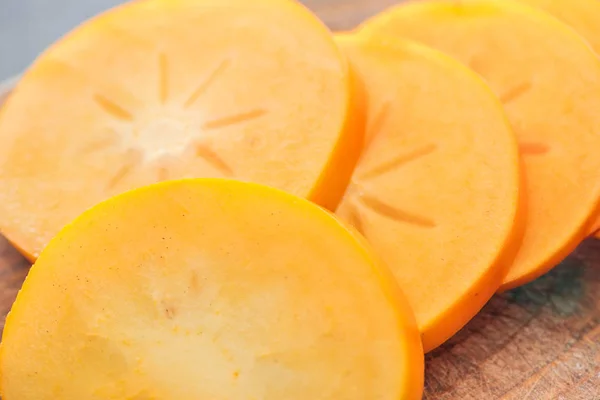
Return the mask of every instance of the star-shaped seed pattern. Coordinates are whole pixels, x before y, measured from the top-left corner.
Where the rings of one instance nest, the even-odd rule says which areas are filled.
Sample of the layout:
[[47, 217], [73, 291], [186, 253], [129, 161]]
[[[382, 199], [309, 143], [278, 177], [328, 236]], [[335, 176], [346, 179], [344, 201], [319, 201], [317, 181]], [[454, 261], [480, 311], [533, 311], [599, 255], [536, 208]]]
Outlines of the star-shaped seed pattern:
[[[266, 115], [269, 111], [260, 107], [213, 118], [202, 123], [201, 130], [205, 132], [213, 130], [217, 130], [248, 122]], [[181, 105], [182, 109], [190, 108], [209, 91], [216, 81], [225, 73], [232, 63], [230, 59], [224, 59], [216, 64], [212, 70], [191, 92], [189, 96]], [[99, 93], [93, 94], [93, 100], [101, 110], [116, 120], [123, 123], [134, 123], [136, 118], [135, 114], [113, 99]], [[225, 176], [234, 176], [235, 174], [231, 166], [218, 154], [205, 143], [196, 144], [194, 146], [194, 154], [219, 171]], [[161, 52], [158, 56], [158, 83], [157, 94], [160, 104], [166, 104], [170, 97], [169, 64], [168, 56]], [[135, 159], [126, 162], [118, 168], [107, 184], [108, 190], [113, 188], [133, 171], [140, 160]], [[165, 166], [157, 166], [157, 180], [161, 181], [169, 178], [169, 172]], [[114, 140], [101, 141], [97, 146], [90, 144], [88, 151], [96, 151], [111, 144]]]

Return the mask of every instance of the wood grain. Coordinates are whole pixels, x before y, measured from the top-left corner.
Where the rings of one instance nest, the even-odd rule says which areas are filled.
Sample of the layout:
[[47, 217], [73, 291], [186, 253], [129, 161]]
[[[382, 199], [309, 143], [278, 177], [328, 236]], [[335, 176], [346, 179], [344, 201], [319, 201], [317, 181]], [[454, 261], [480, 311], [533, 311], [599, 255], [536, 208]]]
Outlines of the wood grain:
[[[425, 399], [432, 400], [551, 400], [600, 400], [600, 241], [590, 239], [549, 274], [528, 285], [494, 297], [478, 316], [445, 345], [427, 356], [426, 386]], [[312, 9], [334, 30], [348, 30], [367, 17], [397, 2], [393, 0], [304, 0], [305, 4]], [[4, 239], [0, 238], [0, 313], [4, 316], [8, 311], [27, 272], [28, 264]]]
[[579, 249], [547, 275], [530, 284], [495, 297], [473, 321], [440, 349], [427, 356], [427, 399], [566, 399], [577, 398], [589, 400], [600, 398], [596, 384], [600, 379], [600, 259], [600, 242], [593, 239], [581, 245]]

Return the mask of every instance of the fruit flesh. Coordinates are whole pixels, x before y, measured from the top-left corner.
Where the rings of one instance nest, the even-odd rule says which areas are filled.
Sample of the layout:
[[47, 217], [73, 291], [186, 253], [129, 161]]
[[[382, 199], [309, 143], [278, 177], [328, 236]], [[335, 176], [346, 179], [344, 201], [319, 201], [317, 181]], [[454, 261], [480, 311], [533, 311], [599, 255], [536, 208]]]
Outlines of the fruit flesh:
[[[592, 47], [597, 54], [600, 54], [600, 3], [596, 0], [572, 0], [566, 1], [544, 0], [518, 0], [522, 3], [540, 8], [556, 17], [576, 30]], [[600, 218], [597, 217], [590, 232], [600, 239]]]
[[337, 214], [361, 232], [393, 272], [415, 312], [426, 352], [444, 342], [472, 318], [496, 291], [517, 251], [525, 220], [520, 178], [519, 157], [517, 143], [499, 102], [481, 79], [459, 63], [438, 52], [412, 42], [383, 36], [368, 37], [357, 35], [337, 35], [336, 41], [347, 54], [363, 83], [368, 98], [366, 146]]
[[510, 1], [463, 0], [459, 2], [444, 0], [418, 2], [396, 7], [366, 22], [361, 30], [365, 33], [403, 36], [437, 48], [455, 57], [483, 76], [501, 100], [518, 138], [525, 167], [528, 206], [527, 225], [522, 246], [500, 289], [505, 290], [528, 282], [548, 271], [570, 253], [585, 237], [600, 199], [600, 159], [589, 150], [600, 147], [600, 60], [583, 40], [570, 28], [544, 13], [530, 7]]
[[274, 189], [235, 181], [206, 179], [165, 182], [120, 195], [85, 212], [53, 239], [33, 267], [9, 315], [0, 352], [2, 398], [7, 400], [86, 399], [162, 399], [166, 400], [239, 399], [420, 399], [423, 380], [423, 355], [415, 320], [395, 281], [362, 244], [330, 214], [311, 203]]
[[354, 102], [352, 78], [346, 62], [324, 26], [300, 4], [290, 0], [262, 0], [249, 3], [244, 0], [143, 0], [125, 4], [86, 22], [48, 49], [26, 72], [0, 113], [0, 230], [31, 259], [35, 259], [48, 240], [76, 215], [98, 202], [129, 189], [159, 181], [190, 177], [224, 177], [267, 184], [308, 199], [333, 210], [342, 196], [359, 153], [362, 140], [362, 112]]
[[600, 54], [600, 2], [593, 0], [517, 0], [521, 3], [540, 8], [547, 12], [573, 28], [589, 43], [596, 52]]

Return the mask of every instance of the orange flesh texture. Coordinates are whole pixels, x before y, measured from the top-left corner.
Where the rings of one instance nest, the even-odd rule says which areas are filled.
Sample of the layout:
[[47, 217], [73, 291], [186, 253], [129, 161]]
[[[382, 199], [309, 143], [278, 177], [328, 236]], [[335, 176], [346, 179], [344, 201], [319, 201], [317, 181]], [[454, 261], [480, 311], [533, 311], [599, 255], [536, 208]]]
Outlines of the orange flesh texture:
[[308, 199], [334, 210], [344, 192], [361, 149], [363, 130], [361, 106], [354, 103], [353, 82], [346, 60], [336, 46], [327, 28], [299, 3], [288, 0], [143, 0], [122, 5], [83, 24], [46, 51], [23, 76], [0, 115], [0, 229], [32, 260], [65, 223], [98, 202], [129, 189], [165, 180], [189, 177], [225, 177], [266, 184]]
[[575, 29], [591, 46], [597, 53], [600, 53], [600, 3], [596, 0], [518, 0], [519, 2], [542, 9]]
[[505, 290], [528, 282], [548, 271], [570, 253], [589, 232], [600, 198], [600, 159], [590, 149], [600, 148], [600, 61], [589, 45], [570, 28], [551, 16], [534, 8], [507, 0], [497, 1], [473, 0], [456, 1], [444, 0], [413, 3], [393, 8], [365, 23], [363, 32], [407, 37], [439, 49], [455, 57], [482, 75], [502, 101], [519, 141], [526, 174], [528, 210], [526, 230], [521, 249], [500, 290]]
[[[520, 2], [540, 8], [556, 17], [576, 30], [591, 46], [596, 53], [600, 55], [600, 2], [597, 0], [519, 0]], [[600, 238], [600, 218], [597, 217], [590, 232], [595, 233], [596, 237]]]
[[337, 211], [338, 215], [362, 233], [393, 272], [415, 312], [426, 352], [439, 346], [468, 322], [497, 290], [517, 251], [524, 225], [524, 208], [520, 196], [519, 156], [517, 143], [499, 101], [481, 79], [468, 69], [441, 53], [407, 41], [376, 36], [368, 38], [359, 35], [337, 35], [337, 42], [347, 54], [358, 75], [362, 77], [368, 98], [368, 127], [365, 148], [348, 190]]
[[200, 179], [165, 182], [124, 193], [85, 212], [51, 241], [33, 267], [9, 315], [0, 351], [2, 398], [6, 400], [105, 399], [148, 399], [179, 400], [240, 399], [288, 400], [325, 399], [421, 399], [423, 384], [423, 353], [415, 318], [391, 274], [362, 243], [328, 212], [307, 201], [278, 190], [254, 184], [222, 179]]

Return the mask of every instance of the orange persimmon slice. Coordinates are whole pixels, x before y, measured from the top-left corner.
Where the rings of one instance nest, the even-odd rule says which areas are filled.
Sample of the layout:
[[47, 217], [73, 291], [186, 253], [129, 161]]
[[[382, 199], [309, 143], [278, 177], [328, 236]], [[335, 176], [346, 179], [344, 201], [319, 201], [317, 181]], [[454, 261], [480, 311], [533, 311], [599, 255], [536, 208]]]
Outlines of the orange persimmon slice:
[[518, 0], [519, 2], [542, 9], [575, 29], [580, 35], [584, 37], [596, 52], [600, 54], [600, 2], [596, 0]]
[[588, 231], [594, 236], [600, 239], [600, 217], [597, 216], [595, 219], [591, 229]]
[[337, 214], [363, 234], [396, 276], [415, 313], [426, 352], [437, 347], [455, 333], [475, 315], [498, 289], [518, 249], [524, 226], [524, 202], [521, 195], [518, 145], [498, 99], [476, 74], [444, 54], [414, 43], [393, 38], [379, 37], [366, 38], [359, 34], [354, 36], [337, 36], [338, 43], [348, 56], [362, 80], [368, 97], [368, 126], [365, 149]]
[[410, 38], [439, 49], [455, 57], [483, 76], [501, 100], [519, 140], [526, 174], [528, 209], [526, 231], [521, 248], [501, 288], [508, 289], [530, 281], [548, 271], [572, 251], [586, 235], [590, 228], [600, 200], [600, 159], [592, 150], [600, 147], [600, 60], [585, 41], [572, 29], [551, 16], [532, 7], [508, 0], [439, 0], [418, 2], [395, 7], [365, 23], [362, 30], [364, 34], [385, 34]]
[[6, 103], [0, 116], [0, 230], [32, 260], [65, 223], [97, 202], [134, 187], [182, 177], [225, 177], [271, 185], [312, 201], [334, 210], [345, 190], [360, 151], [364, 129], [347, 61], [337, 48], [327, 28], [302, 5], [292, 0], [141, 0], [122, 5], [83, 24], [47, 50], [25, 74]]
[[382, 400], [420, 400], [423, 386], [423, 352], [414, 316], [393, 277], [356, 235], [347, 230], [332, 214], [306, 200], [266, 186], [223, 179], [192, 179], [159, 183], [121, 194], [86, 211], [49, 243], [33, 267], [7, 319], [0, 354], [2, 400], [111, 399], [207, 400], [218, 399], [305, 400], [309, 399]]
[[[590, 44], [597, 54], [600, 54], [600, 2], [596, 0], [519, 0], [520, 2], [540, 8], [564, 22], [576, 30]], [[590, 232], [600, 239], [600, 218], [597, 217]]]

